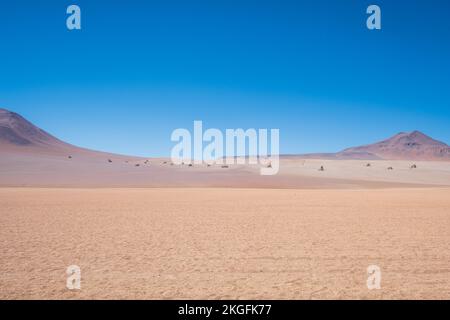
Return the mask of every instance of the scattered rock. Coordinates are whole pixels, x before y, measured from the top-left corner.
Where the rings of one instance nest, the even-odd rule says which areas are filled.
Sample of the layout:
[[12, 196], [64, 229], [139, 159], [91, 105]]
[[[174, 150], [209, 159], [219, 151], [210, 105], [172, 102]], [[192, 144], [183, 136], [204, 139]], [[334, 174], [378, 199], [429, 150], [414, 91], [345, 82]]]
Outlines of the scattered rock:
[[388, 167], [387, 170], [393, 170], [393, 167]]
[[325, 170], [323, 166], [322, 165], [319, 169], [319, 171], [324, 171]]
[[107, 162], [112, 163], [112, 160], [110, 159], [107, 160], [109, 161]]
[[367, 167], [371, 167], [371, 163], [367, 163], [366, 166]]
[[229, 168], [229, 166], [227, 165], [222, 165], [221, 168]]
[[67, 157], [70, 159], [72, 159], [72, 156], [70, 155]]
[[418, 165], [414, 164], [409, 168], [414, 169], [418, 168], [417, 167], [417, 166]]

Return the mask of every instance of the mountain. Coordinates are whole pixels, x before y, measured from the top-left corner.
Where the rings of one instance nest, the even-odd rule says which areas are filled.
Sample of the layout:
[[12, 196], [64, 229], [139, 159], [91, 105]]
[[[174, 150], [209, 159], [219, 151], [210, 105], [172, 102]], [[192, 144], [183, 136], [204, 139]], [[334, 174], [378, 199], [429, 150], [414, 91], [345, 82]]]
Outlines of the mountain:
[[347, 156], [370, 155], [376, 158], [395, 160], [450, 160], [450, 147], [445, 143], [435, 140], [421, 132], [417, 131], [407, 133], [403, 132], [399, 133], [388, 139], [372, 144], [356, 147], [346, 149], [338, 153], [338, 156], [343, 157]]
[[[399, 133], [388, 139], [375, 143], [362, 146], [348, 148], [337, 153], [329, 153], [302, 155], [302, 157], [311, 158], [340, 159], [374, 159], [397, 160], [450, 160], [450, 147], [445, 143], [435, 140], [421, 132], [417, 131], [407, 133], [403, 132]], [[99, 155], [103, 156], [111, 154], [80, 148], [64, 142], [60, 140], [34, 125], [18, 114], [4, 109], [0, 109], [0, 152], [4, 153], [7, 151], [35, 153], [47, 153], [64, 155], [68, 155], [73, 153], [80, 154], [97, 156]], [[111, 155], [121, 157], [120, 155]]]
[[434, 139], [419, 131], [402, 132], [395, 135], [388, 139], [371, 144], [355, 147], [348, 148], [336, 153], [307, 154], [303, 157], [310, 158], [337, 159], [392, 160], [409, 160], [450, 161], [450, 146], [440, 141]]
[[41, 129], [35, 126], [18, 114], [4, 109], [0, 109], [0, 144], [16, 147], [26, 147], [24, 146], [33, 147], [50, 148], [61, 147], [68, 147], [71, 146], [63, 142]]
[[[79, 155], [85, 157], [107, 157], [122, 158], [126, 156], [96, 151], [75, 146], [60, 140], [43, 130], [39, 128], [18, 114], [5, 109], [0, 108], [0, 155], [13, 154], [44, 155], [70, 156], [75, 155]], [[129, 158], [138, 158], [136, 157], [126, 157]]]

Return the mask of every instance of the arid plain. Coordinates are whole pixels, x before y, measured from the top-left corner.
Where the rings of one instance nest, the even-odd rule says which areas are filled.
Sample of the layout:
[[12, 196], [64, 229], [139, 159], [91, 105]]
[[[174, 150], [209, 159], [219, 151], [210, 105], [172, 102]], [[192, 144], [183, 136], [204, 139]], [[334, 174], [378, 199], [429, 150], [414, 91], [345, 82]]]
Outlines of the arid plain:
[[[335, 154], [282, 156], [278, 175], [261, 177], [258, 166], [240, 165], [173, 165], [169, 159], [147, 159], [87, 150], [65, 143], [33, 125], [17, 114], [0, 108], [0, 299], [363, 299], [450, 299], [450, 147], [419, 132], [401, 133], [375, 144], [347, 149]], [[81, 268], [81, 290], [68, 290], [66, 268], [74, 264]], [[377, 265], [381, 272], [381, 288], [369, 290], [367, 267]]]
[[[106, 189], [1, 188], [0, 193], [1, 212], [0, 219], [0, 298], [5, 299], [198, 299], [329, 299], [450, 299], [450, 188], [442, 188], [327, 190], [186, 188], [149, 189], [145, 188]], [[79, 265], [82, 273], [81, 290], [67, 290], [65, 269], [72, 264]], [[379, 265], [382, 273], [381, 290], [368, 290], [366, 285], [368, 265]]]

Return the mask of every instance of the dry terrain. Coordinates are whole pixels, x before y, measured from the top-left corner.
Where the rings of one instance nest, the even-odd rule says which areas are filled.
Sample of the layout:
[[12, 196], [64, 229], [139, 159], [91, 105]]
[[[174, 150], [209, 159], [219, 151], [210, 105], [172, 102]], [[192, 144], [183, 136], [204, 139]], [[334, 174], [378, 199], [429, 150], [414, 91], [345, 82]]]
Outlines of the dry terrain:
[[[365, 188], [450, 186], [450, 162], [438, 161], [376, 160], [341, 160], [286, 158], [280, 159], [280, 170], [276, 176], [260, 176], [260, 165], [242, 165], [232, 164], [223, 169], [219, 163], [209, 167], [205, 164], [192, 166], [184, 165], [170, 165], [170, 159], [156, 159], [114, 158], [108, 163], [108, 155], [74, 155], [70, 158], [62, 156], [35, 154], [0, 154], [0, 187], [137, 187], [192, 187], [275, 188], [309, 189], [314, 188]], [[417, 165], [416, 169], [411, 169], [411, 165]], [[325, 171], [318, 171], [322, 165]], [[394, 170], [387, 170], [390, 166]]]
[[[259, 165], [174, 165], [170, 159], [143, 158], [88, 150], [62, 141], [36, 126], [18, 114], [0, 108], [0, 299], [100, 299], [104, 298], [147, 299], [193, 299], [197, 298], [240, 299], [310, 299], [325, 298], [354, 299], [415, 299], [450, 299], [450, 146], [418, 131], [400, 133], [377, 143], [345, 149], [338, 153], [282, 156], [279, 174], [272, 176], [261, 176]], [[82, 286], [80, 292], [66, 289], [66, 268], [70, 265], [81, 266]], [[368, 290], [366, 285], [368, 265], [381, 267], [381, 290]]]
[[[431, 187], [427, 188], [299, 190], [194, 188], [186, 189], [169, 188], [161, 189], [96, 189], [0, 188], [0, 299], [6, 299], [119, 299], [191, 299], [195, 298], [220, 299], [317, 299], [321, 298], [356, 299], [450, 299], [450, 188]], [[66, 290], [66, 267], [73, 264], [80, 265], [82, 273], [82, 286], [80, 291]], [[367, 266], [377, 264], [382, 270], [381, 290], [367, 290]]]

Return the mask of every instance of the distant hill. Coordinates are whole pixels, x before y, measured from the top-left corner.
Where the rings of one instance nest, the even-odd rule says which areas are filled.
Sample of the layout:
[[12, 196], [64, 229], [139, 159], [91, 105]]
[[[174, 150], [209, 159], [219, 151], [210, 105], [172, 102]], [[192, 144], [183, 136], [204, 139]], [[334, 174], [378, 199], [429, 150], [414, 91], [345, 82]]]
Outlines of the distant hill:
[[125, 156], [96, 151], [78, 147], [62, 141], [36, 126], [18, 114], [5, 109], [0, 109], [0, 154], [20, 154], [41, 155], [43, 154], [68, 156], [76, 154], [90, 157], [109, 156], [121, 158]]
[[[336, 153], [320, 153], [303, 155], [285, 156], [289, 157], [320, 158], [327, 159], [362, 159], [373, 160], [377, 159], [392, 160], [430, 160], [437, 161], [441, 160], [450, 161], [450, 147], [443, 142], [435, 140], [421, 132], [414, 131], [409, 133], [401, 132], [388, 139], [375, 143], [362, 146], [348, 148]], [[18, 114], [4, 109], [0, 109], [0, 152], [12, 151], [17, 152], [44, 153], [68, 154], [75, 153], [81, 153], [87, 155], [109, 155], [109, 154], [77, 147], [62, 141], [34, 125]]]
[[12, 146], [22, 146], [20, 147], [30, 146], [46, 148], [63, 147], [67, 147], [69, 145], [52, 136], [43, 130], [35, 126], [18, 114], [4, 109], [0, 109], [0, 144]]
[[403, 132], [399, 133], [388, 139], [371, 144], [355, 147], [348, 148], [336, 153], [321, 153], [302, 155], [302, 157], [309, 158], [342, 159], [362, 159], [373, 160], [377, 159], [392, 160], [409, 160], [450, 161], [450, 146], [442, 142], [435, 140], [421, 132], [417, 131], [407, 133]]

